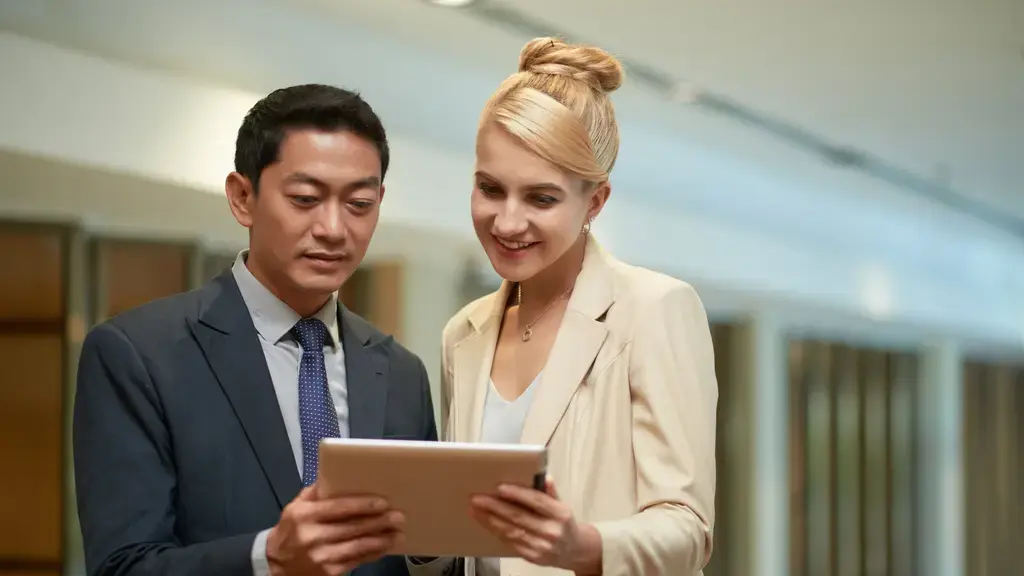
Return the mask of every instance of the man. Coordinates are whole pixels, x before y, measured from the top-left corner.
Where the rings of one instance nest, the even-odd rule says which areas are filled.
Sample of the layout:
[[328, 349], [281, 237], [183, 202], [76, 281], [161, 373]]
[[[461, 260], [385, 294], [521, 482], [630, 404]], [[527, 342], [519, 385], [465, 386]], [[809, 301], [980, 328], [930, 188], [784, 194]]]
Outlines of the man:
[[154, 574], [196, 576], [339, 574], [355, 569], [357, 576], [407, 575], [404, 557], [385, 556], [401, 536], [402, 515], [371, 498], [326, 499], [317, 490], [317, 446], [322, 437], [437, 439], [428, 380], [421, 360], [339, 304], [335, 294], [363, 259], [377, 223], [389, 155], [385, 131], [372, 109], [357, 94], [324, 85], [306, 85], [277, 90], [251, 108], [238, 133], [234, 171], [225, 180], [232, 215], [249, 230], [249, 249], [241, 253], [231, 269], [198, 290], [153, 302], [121, 315], [91, 330], [82, 347], [74, 417], [74, 452], [79, 512], [90, 576]]

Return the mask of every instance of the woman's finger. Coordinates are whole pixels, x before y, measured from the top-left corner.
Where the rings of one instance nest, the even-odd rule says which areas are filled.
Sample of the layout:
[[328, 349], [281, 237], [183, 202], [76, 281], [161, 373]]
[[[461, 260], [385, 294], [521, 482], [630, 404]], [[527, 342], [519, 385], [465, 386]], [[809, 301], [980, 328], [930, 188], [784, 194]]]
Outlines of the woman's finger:
[[562, 507], [562, 503], [545, 492], [513, 485], [500, 485], [497, 494], [503, 499], [530, 510], [541, 516], [548, 517], [559, 517], [559, 512]]
[[549, 557], [554, 548], [552, 542], [531, 532], [495, 516], [485, 514], [479, 520], [494, 534], [513, 547], [518, 555], [534, 563], [540, 563]]
[[532, 531], [541, 532], [547, 519], [538, 515], [533, 511], [517, 504], [502, 499], [485, 496], [479, 496], [473, 499], [473, 505], [508, 522]]
[[556, 500], [560, 500], [555, 484], [553, 477], [551, 475], [547, 475], [545, 479], [545, 492], [552, 498]]

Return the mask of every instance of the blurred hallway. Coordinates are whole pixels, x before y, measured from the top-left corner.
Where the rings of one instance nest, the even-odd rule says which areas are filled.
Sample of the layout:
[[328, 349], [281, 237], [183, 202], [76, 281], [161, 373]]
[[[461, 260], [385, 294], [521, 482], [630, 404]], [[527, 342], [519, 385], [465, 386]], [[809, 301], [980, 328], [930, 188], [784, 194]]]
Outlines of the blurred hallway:
[[196, 288], [228, 267], [247, 240], [222, 197], [238, 123], [256, 99], [275, 87], [302, 82], [328, 82], [360, 90], [387, 123], [394, 161], [380, 223], [365, 265], [342, 289], [343, 302], [424, 359], [439, 406], [440, 331], [459, 307], [499, 286], [470, 226], [468, 202], [477, 116], [488, 93], [510, 71], [531, 27], [540, 24], [602, 43], [630, 62], [625, 88], [614, 96], [624, 139], [608, 212], [593, 224], [596, 237], [622, 259], [679, 277], [697, 287], [711, 318], [719, 385], [716, 549], [704, 576], [1000, 576], [1024, 571], [1024, 186], [1020, 149], [1024, 151], [1024, 60], [1024, 3], [953, 1], [941, 11], [924, 4], [819, 7], [792, 0], [768, 7], [689, 0], [682, 2], [478, 2], [464, 9], [444, 9], [422, 0], [221, 0], [0, 2], [0, 332], [0, 496], [0, 576], [84, 575], [69, 457], [70, 418], [78, 349], [89, 327], [141, 303]]

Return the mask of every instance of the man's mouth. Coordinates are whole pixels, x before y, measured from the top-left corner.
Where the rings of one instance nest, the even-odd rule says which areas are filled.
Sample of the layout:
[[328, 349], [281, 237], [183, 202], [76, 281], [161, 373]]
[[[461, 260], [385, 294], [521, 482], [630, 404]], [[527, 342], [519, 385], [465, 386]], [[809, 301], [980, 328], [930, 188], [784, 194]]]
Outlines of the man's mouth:
[[345, 259], [345, 255], [341, 253], [308, 253], [304, 256], [310, 259], [327, 262], [338, 261]]

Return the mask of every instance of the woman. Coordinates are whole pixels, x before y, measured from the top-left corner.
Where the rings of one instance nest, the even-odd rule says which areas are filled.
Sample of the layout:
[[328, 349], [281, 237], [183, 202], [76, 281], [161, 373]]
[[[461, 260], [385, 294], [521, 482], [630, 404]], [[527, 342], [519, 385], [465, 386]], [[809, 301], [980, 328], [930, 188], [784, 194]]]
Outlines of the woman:
[[534, 575], [571, 571], [580, 574], [674, 576], [698, 574], [711, 555], [715, 477], [715, 425], [717, 390], [709, 328], [701, 302], [690, 285], [664, 275], [617, 261], [600, 247], [589, 231], [610, 196], [609, 174], [617, 156], [619, 137], [609, 93], [622, 83], [620, 63], [604, 51], [547, 38], [530, 41], [521, 52], [519, 72], [506, 80], [486, 105], [479, 128], [472, 216], [476, 233], [503, 284], [497, 292], [468, 305], [447, 323], [443, 338], [445, 439], [453, 441], [514, 442], [549, 445], [549, 476], [545, 491], [508, 487], [473, 501], [472, 514], [485, 526], [512, 545], [522, 558], [466, 560], [468, 575]]

